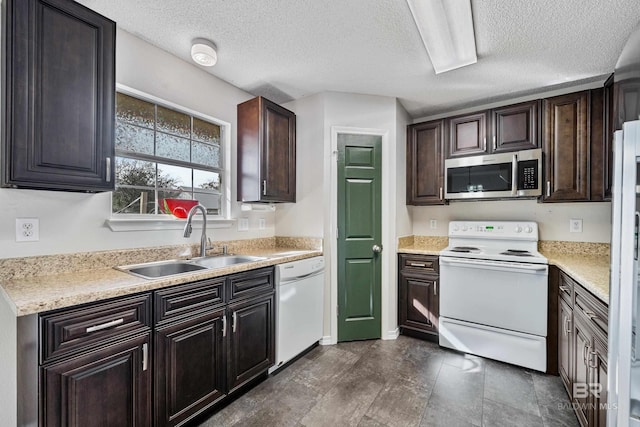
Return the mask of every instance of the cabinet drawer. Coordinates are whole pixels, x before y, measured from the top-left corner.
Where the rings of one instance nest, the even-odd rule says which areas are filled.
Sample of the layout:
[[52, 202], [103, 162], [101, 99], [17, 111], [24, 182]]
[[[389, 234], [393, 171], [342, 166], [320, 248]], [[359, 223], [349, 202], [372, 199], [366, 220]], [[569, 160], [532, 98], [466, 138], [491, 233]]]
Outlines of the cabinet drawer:
[[271, 292], [275, 290], [274, 270], [273, 266], [263, 269], [251, 271], [230, 276], [229, 277], [230, 294], [229, 295], [230, 300], [235, 300]]
[[225, 277], [211, 280], [207, 280], [195, 282], [154, 292], [155, 312], [155, 319], [156, 323], [171, 319], [185, 315], [189, 315], [197, 311], [215, 308], [225, 302], [224, 293]]
[[74, 309], [64, 310], [49, 314], [41, 315], [40, 324], [42, 348], [42, 362], [70, 353], [79, 351], [97, 345], [102, 345], [132, 331], [145, 330], [151, 326], [151, 293], [139, 295], [89, 305]]
[[400, 254], [400, 269], [403, 271], [408, 271], [430, 273], [436, 273], [439, 271], [438, 262], [438, 256], [420, 255], [412, 255]]
[[592, 295], [585, 289], [578, 285], [575, 288], [575, 303], [574, 310], [580, 310], [585, 317], [589, 319], [592, 326], [595, 326], [595, 329], [604, 335], [603, 338], [608, 337], [608, 307]]
[[574, 288], [574, 283], [572, 279], [571, 279], [563, 273], [560, 273], [559, 278], [559, 284], [558, 295], [571, 306], [572, 305]]

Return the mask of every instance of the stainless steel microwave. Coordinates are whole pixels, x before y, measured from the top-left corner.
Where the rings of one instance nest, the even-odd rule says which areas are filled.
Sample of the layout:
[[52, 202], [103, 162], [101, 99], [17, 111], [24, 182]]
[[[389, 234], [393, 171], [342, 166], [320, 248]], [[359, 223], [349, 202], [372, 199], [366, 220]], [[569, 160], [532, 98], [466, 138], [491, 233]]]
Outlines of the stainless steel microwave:
[[477, 156], [445, 160], [445, 199], [506, 198], [529, 197], [541, 196], [542, 192], [542, 149], [531, 149], [515, 152]]

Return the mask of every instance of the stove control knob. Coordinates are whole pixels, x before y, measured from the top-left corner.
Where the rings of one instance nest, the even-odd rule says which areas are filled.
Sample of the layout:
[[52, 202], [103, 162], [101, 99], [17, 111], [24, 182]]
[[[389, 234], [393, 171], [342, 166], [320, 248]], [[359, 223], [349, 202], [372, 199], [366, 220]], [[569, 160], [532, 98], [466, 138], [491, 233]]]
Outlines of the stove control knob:
[[462, 231], [467, 231], [467, 226], [465, 225], [462, 226]]
[[453, 231], [456, 232], [460, 229], [459, 228], [458, 225], [454, 225], [453, 227]]
[[519, 226], [516, 226], [514, 230], [516, 232], [514, 233], [518, 233], [522, 232], [522, 227], [518, 225]]
[[532, 233], [533, 229], [531, 226], [527, 226], [525, 229], [525, 232], [528, 233]]

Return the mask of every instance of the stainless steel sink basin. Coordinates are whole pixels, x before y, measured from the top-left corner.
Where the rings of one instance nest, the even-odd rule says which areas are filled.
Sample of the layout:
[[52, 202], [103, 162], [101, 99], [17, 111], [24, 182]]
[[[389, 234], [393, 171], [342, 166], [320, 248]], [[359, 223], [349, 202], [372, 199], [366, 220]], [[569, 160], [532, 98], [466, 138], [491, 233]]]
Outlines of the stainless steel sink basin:
[[236, 255], [219, 255], [217, 256], [212, 256], [208, 257], [196, 258], [192, 260], [196, 265], [205, 267], [211, 269], [220, 268], [232, 265], [243, 263], [258, 261], [267, 259], [263, 257], [250, 256]]
[[138, 276], [146, 278], [157, 278], [192, 272], [206, 269], [206, 267], [183, 261], [164, 261], [160, 262], [156, 262], [130, 266], [116, 267], [119, 269]]
[[164, 277], [204, 270], [221, 268], [237, 264], [258, 261], [267, 259], [263, 257], [236, 255], [220, 255], [206, 257], [196, 258], [189, 260], [175, 260], [155, 262], [141, 264], [116, 267], [118, 269], [143, 278], [151, 279]]

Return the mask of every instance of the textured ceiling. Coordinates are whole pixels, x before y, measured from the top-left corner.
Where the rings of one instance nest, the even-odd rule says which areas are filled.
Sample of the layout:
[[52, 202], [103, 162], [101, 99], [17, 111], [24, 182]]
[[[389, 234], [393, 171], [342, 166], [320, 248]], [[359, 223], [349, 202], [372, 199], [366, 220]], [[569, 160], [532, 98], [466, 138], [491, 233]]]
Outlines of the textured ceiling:
[[78, 0], [83, 4], [116, 21], [121, 28], [189, 62], [191, 40], [200, 36], [211, 40], [218, 46], [218, 64], [207, 72], [255, 95], [262, 95], [280, 103], [325, 91], [337, 91], [397, 97], [413, 118], [479, 103], [566, 85], [570, 82], [594, 80], [612, 72], [624, 43], [631, 32], [640, 22], [640, 6], [636, 0], [471, 0], [479, 63], [436, 76], [405, 0], [111, 0]]

